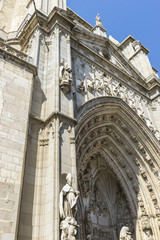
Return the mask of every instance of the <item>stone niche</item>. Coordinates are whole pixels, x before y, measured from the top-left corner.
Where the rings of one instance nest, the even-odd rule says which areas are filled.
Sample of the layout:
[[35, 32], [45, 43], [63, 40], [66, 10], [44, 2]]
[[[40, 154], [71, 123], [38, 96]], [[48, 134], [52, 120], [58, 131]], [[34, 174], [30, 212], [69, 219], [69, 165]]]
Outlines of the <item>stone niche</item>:
[[[106, 166], [105, 161], [102, 156], [93, 157], [91, 162], [86, 161], [82, 166], [79, 172], [79, 185], [81, 196], [81, 206], [78, 208], [83, 210], [79, 214], [79, 222], [83, 222], [80, 228], [79, 239], [100, 240], [118, 240], [119, 238], [120, 232], [123, 226], [127, 226], [132, 235], [134, 235], [134, 229], [131, 212], [130, 208], [127, 201], [126, 196], [118, 182], [113, 172]], [[85, 236], [82, 236], [84, 232], [85, 232]]]

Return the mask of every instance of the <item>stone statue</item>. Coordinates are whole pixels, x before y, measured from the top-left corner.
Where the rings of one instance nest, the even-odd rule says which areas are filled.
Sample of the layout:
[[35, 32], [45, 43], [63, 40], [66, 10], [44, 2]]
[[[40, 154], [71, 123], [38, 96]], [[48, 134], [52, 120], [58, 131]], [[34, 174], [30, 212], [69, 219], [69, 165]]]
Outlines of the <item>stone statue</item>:
[[133, 240], [131, 234], [131, 232], [130, 232], [128, 227], [124, 226], [123, 226], [120, 232], [120, 235], [119, 240]]
[[79, 192], [74, 190], [74, 188], [72, 186], [72, 179], [73, 179], [71, 174], [69, 173], [66, 178], [67, 183], [66, 184], [62, 189], [60, 193], [60, 215], [61, 219], [64, 219], [68, 217], [75, 217], [76, 210], [76, 206]]
[[60, 86], [61, 90], [65, 92], [66, 93], [68, 93], [69, 92], [71, 88], [72, 78], [72, 70], [69, 68], [68, 67], [67, 63], [63, 62], [63, 63], [60, 67]]
[[69, 173], [66, 178], [67, 183], [65, 185], [62, 189], [60, 193], [60, 217], [62, 220], [60, 225], [61, 233], [61, 240], [75, 240], [75, 236], [77, 232], [76, 227], [77, 227], [77, 223], [75, 219], [75, 217], [77, 210], [77, 204], [78, 196], [79, 192], [74, 190], [74, 189], [72, 186], [72, 175]]
[[100, 20], [100, 16], [99, 13], [96, 17], [96, 26], [104, 27], [103, 26], [101, 19]]
[[61, 236], [61, 240], [75, 240], [75, 236], [77, 233], [77, 223], [74, 218], [68, 217], [66, 219], [61, 222], [60, 226], [61, 232], [62, 230]]

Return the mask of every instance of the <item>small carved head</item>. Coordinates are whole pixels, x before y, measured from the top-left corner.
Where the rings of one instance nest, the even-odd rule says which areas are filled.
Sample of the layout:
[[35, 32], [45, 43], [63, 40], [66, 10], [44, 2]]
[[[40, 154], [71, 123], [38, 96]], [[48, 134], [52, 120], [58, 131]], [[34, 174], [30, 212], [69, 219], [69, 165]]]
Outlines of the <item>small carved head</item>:
[[147, 237], [153, 236], [152, 235], [152, 230], [149, 228], [147, 228], [144, 230]]

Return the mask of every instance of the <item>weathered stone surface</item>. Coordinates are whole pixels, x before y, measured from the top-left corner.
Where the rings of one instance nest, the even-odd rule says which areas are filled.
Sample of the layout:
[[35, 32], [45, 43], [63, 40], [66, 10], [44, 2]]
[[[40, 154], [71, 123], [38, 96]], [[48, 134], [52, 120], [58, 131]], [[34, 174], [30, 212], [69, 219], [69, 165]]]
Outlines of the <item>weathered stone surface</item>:
[[[160, 184], [160, 90], [158, 73], [152, 67], [148, 59], [148, 50], [138, 41], [130, 36], [121, 43], [111, 37], [107, 38], [106, 33], [99, 16], [97, 16], [95, 28], [89, 24], [72, 11], [66, 7], [66, 1], [45, 1], [37, 0], [33, 1], [3, 0], [1, 4], [0, 27], [0, 38], [4, 40], [0, 42], [0, 240], [58, 240], [60, 236], [60, 230], [64, 230], [62, 239], [66, 237], [74, 239], [108, 239], [159, 240], [160, 232], [160, 204], [159, 200]], [[77, 203], [78, 210], [77, 217], [68, 216], [60, 222], [59, 209], [59, 194], [65, 183], [66, 175], [70, 172], [73, 177], [73, 188], [80, 191], [79, 199]], [[127, 230], [124, 234], [120, 234], [124, 226]], [[37, 10], [35, 15], [35, 6]]]

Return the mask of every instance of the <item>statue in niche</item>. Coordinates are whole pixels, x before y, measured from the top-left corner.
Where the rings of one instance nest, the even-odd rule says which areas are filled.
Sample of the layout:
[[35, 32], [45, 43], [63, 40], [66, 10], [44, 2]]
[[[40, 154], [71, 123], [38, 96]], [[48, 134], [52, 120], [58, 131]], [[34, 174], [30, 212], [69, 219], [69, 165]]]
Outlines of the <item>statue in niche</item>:
[[68, 93], [71, 89], [72, 77], [72, 70], [69, 68], [68, 67], [67, 63], [63, 62], [60, 67], [60, 87], [61, 89], [64, 93]]
[[66, 184], [62, 189], [60, 193], [60, 217], [63, 219], [70, 217], [74, 218], [76, 213], [76, 208], [79, 192], [74, 190], [74, 188], [72, 186], [72, 182], [73, 178], [71, 174], [72, 173], [69, 173], [66, 178], [67, 183]]
[[98, 92], [101, 94], [103, 93], [103, 87], [102, 82], [98, 81], [97, 82], [97, 87], [96, 87]]
[[103, 26], [102, 21], [101, 21], [99, 13], [98, 13], [96, 17], [96, 26], [104, 27]]
[[127, 92], [128, 88], [126, 86], [122, 86], [122, 88], [121, 93], [122, 93], [121, 97], [124, 102], [128, 103], [128, 99]]
[[95, 89], [94, 84], [95, 86], [95, 82], [88, 78], [87, 79], [87, 87], [89, 92], [93, 94], [93, 93]]
[[112, 95], [111, 90], [111, 85], [112, 77], [109, 77], [108, 75], [108, 77], [104, 79], [104, 89], [108, 96], [111, 96]]
[[120, 90], [119, 87], [120, 83], [118, 82], [114, 82], [116, 83], [112, 86], [114, 86], [113, 89], [113, 96], [118, 97], [120, 96], [119, 91]]
[[72, 180], [73, 178], [71, 174], [69, 173], [66, 178], [66, 182], [67, 182], [60, 192], [60, 217], [62, 220], [60, 225], [61, 233], [61, 240], [75, 240], [75, 236], [77, 232], [76, 227], [77, 229], [77, 223], [75, 219], [76, 214], [77, 210], [77, 203], [79, 192], [74, 190], [74, 189], [72, 186]]
[[123, 226], [120, 232], [120, 235], [119, 240], [133, 240], [131, 235], [132, 235], [128, 227], [127, 226]]

